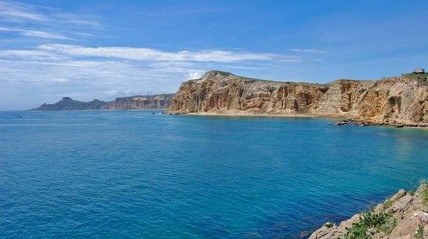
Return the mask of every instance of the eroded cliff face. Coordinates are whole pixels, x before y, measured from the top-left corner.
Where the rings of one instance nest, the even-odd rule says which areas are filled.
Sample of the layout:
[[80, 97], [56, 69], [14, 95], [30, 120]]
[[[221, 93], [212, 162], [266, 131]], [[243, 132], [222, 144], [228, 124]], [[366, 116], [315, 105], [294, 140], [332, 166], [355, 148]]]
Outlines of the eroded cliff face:
[[404, 77], [398, 77], [396, 78], [390, 78], [377, 81], [359, 81], [341, 80], [333, 82], [324, 96], [319, 103], [319, 107], [311, 113], [330, 116], [345, 116], [360, 121], [367, 121], [373, 123], [398, 124], [414, 124], [423, 125], [428, 123], [428, 88], [426, 82]]
[[262, 114], [266, 113], [271, 114], [295, 114], [299, 113], [304, 114], [309, 113], [314, 106], [328, 89], [328, 87], [323, 85], [290, 83], [258, 80], [236, 76], [229, 73], [214, 71], [206, 73], [200, 80], [191, 80], [182, 84], [168, 111], [176, 113], [196, 113], [203, 112], [227, 114], [242, 113]]
[[339, 80], [332, 83], [323, 85], [319, 84], [297, 83], [266, 81], [247, 78], [220, 71], [209, 71], [201, 79], [184, 82], [178, 91], [169, 108], [169, 113], [194, 113], [233, 114], [261, 114], [284, 115], [306, 115], [349, 118], [359, 121], [380, 124], [428, 125], [428, 82], [406, 77], [389, 78], [377, 81], [367, 81]]
[[158, 95], [135, 96], [129, 97], [124, 97], [116, 98], [115, 100], [104, 105], [102, 109], [110, 109], [108, 110], [123, 109], [166, 109], [169, 105], [174, 95], [172, 94], [160, 94]]

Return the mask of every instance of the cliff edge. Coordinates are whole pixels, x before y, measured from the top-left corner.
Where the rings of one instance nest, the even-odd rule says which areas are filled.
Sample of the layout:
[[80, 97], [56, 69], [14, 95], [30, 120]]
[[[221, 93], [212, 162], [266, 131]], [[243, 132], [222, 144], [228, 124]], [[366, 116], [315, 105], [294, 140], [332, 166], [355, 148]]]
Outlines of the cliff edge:
[[375, 81], [338, 80], [328, 84], [318, 84], [268, 81], [248, 78], [234, 75], [230, 73], [218, 71], [209, 71], [199, 79], [186, 81], [179, 88], [168, 109], [169, 113], [186, 114], [216, 114], [239, 115], [300, 115], [334, 117], [345, 118], [373, 124], [405, 125], [410, 126], [428, 126], [428, 82], [409, 75], [405, 75], [398, 77], [387, 78]]
[[313, 233], [308, 239], [367, 239], [371, 238], [376, 239], [428, 239], [428, 185], [424, 183], [413, 193], [404, 191], [403, 189], [399, 190], [395, 195], [375, 207], [372, 211], [355, 215], [349, 219], [342, 222], [338, 225], [331, 223], [327, 223]]

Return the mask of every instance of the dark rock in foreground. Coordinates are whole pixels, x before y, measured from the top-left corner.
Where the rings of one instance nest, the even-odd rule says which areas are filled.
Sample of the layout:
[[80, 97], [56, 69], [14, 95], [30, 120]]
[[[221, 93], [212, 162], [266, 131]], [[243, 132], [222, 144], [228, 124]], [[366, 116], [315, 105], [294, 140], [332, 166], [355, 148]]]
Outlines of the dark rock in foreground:
[[407, 192], [402, 189], [393, 196], [377, 206], [369, 212], [357, 214], [349, 219], [344, 221], [337, 225], [333, 223], [327, 222], [310, 236], [309, 239], [356, 239], [363, 238], [386, 239], [423, 239], [428, 238], [428, 185], [423, 182], [415, 193]]

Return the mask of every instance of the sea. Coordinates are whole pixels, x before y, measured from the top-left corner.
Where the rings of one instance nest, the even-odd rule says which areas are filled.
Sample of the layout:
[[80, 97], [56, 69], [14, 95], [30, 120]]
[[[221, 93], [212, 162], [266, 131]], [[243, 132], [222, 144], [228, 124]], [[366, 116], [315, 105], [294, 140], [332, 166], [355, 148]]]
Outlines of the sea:
[[169, 115], [161, 111], [146, 110], [142, 111], [71, 111], [49, 112], [0, 112], [0, 238], [307, 238], [311, 232], [328, 221], [339, 222], [359, 212], [368, 210], [402, 188], [415, 189], [421, 179], [428, 178], [428, 129], [380, 127], [336, 126], [333, 120], [316, 118], [199, 116]]

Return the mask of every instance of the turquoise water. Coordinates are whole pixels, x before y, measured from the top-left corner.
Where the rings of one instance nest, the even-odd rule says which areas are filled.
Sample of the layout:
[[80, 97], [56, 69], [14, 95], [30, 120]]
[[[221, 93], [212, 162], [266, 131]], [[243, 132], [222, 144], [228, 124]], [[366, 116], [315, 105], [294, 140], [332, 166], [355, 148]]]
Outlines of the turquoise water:
[[333, 126], [332, 121], [324, 119], [212, 117], [153, 115], [153, 111], [117, 112], [0, 112], [0, 238], [241, 238], [296, 238], [328, 221], [338, 221], [367, 208], [402, 188], [414, 188], [420, 179], [428, 177], [428, 130], [400, 129], [381, 127]]

